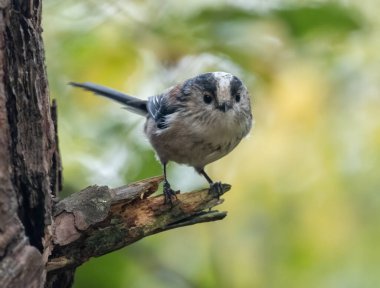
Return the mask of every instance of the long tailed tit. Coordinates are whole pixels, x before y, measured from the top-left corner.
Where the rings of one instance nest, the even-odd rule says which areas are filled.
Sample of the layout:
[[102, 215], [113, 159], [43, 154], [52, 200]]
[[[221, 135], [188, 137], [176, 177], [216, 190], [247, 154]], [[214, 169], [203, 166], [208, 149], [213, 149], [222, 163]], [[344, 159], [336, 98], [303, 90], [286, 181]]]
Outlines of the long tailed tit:
[[165, 197], [165, 202], [172, 202], [172, 197], [176, 192], [172, 190], [167, 178], [166, 167], [169, 161], [190, 165], [199, 173], [204, 176], [210, 185], [210, 192], [218, 196], [222, 191], [222, 184], [211, 180], [204, 170], [206, 165], [221, 158], [233, 150], [248, 133], [252, 125], [252, 117], [249, 94], [246, 88], [239, 78], [228, 73], [222, 72], [212, 72], [199, 75], [174, 86], [162, 93], [144, 100], [139, 99], [106, 87], [91, 83], [69, 83], [72, 85], [112, 99], [126, 105], [126, 109], [146, 117], [146, 121], [144, 130], [158, 157], [163, 166], [164, 176], [164, 183], [163, 190]]

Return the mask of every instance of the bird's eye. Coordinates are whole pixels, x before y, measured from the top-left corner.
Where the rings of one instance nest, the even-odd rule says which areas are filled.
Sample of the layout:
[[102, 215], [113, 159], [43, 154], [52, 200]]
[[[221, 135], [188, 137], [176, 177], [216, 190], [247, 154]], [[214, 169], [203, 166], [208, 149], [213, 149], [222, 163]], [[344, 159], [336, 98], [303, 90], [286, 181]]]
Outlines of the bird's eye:
[[241, 97], [240, 94], [241, 93], [237, 93], [235, 96], [235, 100], [236, 102], [240, 102]]
[[206, 104], [210, 104], [212, 101], [212, 96], [208, 94], [204, 94], [203, 97], [203, 99]]

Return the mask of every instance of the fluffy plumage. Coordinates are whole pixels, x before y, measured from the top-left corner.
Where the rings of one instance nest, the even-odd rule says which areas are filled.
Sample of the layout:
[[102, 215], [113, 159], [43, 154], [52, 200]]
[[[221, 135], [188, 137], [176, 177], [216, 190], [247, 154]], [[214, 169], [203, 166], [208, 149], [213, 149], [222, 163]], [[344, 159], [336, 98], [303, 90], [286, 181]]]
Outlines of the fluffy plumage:
[[147, 101], [139, 99], [106, 87], [90, 83], [69, 83], [73, 85], [125, 104], [127, 109], [146, 117], [145, 132], [163, 165], [165, 178], [164, 187], [165, 200], [171, 202], [171, 197], [176, 194], [171, 188], [166, 176], [166, 164], [171, 161], [191, 166], [206, 178], [210, 185], [210, 191], [219, 194], [222, 188], [221, 182], [214, 183], [203, 169], [206, 165], [219, 159], [232, 151], [249, 132], [252, 125], [252, 117], [249, 94], [246, 88], [239, 78], [228, 73], [222, 72], [212, 72], [199, 75], [175, 86], [156, 96], [149, 97]]

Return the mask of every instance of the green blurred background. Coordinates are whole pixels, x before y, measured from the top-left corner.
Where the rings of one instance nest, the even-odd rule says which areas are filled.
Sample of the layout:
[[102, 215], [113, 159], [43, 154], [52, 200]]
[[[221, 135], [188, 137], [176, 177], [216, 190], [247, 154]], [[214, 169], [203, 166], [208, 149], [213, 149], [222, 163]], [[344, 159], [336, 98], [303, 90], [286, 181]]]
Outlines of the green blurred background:
[[[59, 133], [64, 172], [64, 195], [72, 193], [94, 183], [117, 186], [161, 173], [161, 168], [142, 132], [143, 119], [124, 110], [119, 105], [68, 86], [68, 81], [90, 81], [109, 86], [143, 98], [158, 93], [177, 82], [206, 71], [227, 71], [237, 75], [245, 82], [251, 92], [256, 123], [254, 130], [230, 155], [206, 167], [211, 177], [234, 185], [220, 209], [229, 211], [228, 217], [224, 221], [179, 229], [152, 236], [119, 251], [91, 260], [78, 269], [74, 287], [361, 287], [380, 287], [380, 98], [380, 6], [377, 0], [307, 1], [296, 0], [214, 1], [145, 1], [45, 0], [44, 4], [43, 25], [51, 96], [57, 99], [59, 111]], [[186, 191], [208, 185], [190, 168], [172, 164], [168, 174], [174, 188]]]

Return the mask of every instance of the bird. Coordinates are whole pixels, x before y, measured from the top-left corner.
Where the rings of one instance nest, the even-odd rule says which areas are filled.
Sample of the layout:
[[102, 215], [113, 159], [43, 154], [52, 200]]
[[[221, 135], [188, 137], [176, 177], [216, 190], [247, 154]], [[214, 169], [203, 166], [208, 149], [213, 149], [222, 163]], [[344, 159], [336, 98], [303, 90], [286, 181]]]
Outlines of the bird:
[[205, 166], [223, 157], [232, 151], [251, 130], [253, 119], [250, 100], [250, 95], [246, 87], [238, 77], [226, 72], [208, 72], [196, 76], [177, 84], [154, 96], [149, 97], [145, 100], [137, 98], [110, 88], [89, 82], [82, 83], [74, 82], [68, 84], [111, 99], [125, 105], [125, 108], [146, 118], [144, 132], [155, 151], [158, 159], [162, 163], [164, 177], [163, 184], [164, 203], [171, 203], [179, 192], [172, 189], [167, 177], [167, 166], [170, 161], [191, 166], [206, 179], [210, 186], [209, 192], [219, 198], [223, 191], [223, 183], [213, 181], [205, 172]]

